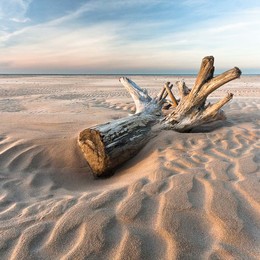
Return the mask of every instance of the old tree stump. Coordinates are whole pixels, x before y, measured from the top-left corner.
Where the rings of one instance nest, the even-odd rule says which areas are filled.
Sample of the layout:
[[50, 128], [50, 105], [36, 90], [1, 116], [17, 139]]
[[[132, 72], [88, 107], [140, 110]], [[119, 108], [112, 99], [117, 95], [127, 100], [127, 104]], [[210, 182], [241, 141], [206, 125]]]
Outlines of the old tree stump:
[[[124, 162], [134, 156], [158, 130], [168, 129], [182, 132], [186, 132], [197, 126], [218, 120], [226, 119], [224, 113], [220, 108], [233, 98], [233, 94], [229, 93], [223, 98], [214, 104], [206, 103], [207, 97], [214, 91], [226, 83], [237, 78], [241, 75], [241, 71], [236, 67], [214, 77], [214, 56], [208, 56], [202, 59], [201, 67], [194, 85], [191, 90], [186, 86], [184, 81], [180, 81], [176, 82], [179, 95], [179, 100], [176, 99], [171, 91], [172, 85], [168, 81], [164, 86], [161, 92], [154, 98], [150, 97], [146, 91], [138, 86], [128, 78], [123, 77], [119, 79], [120, 81], [130, 94], [135, 103], [136, 111], [134, 115], [103, 124], [90, 127], [80, 132], [78, 139], [78, 143], [87, 161], [95, 176], [103, 176], [110, 175], [119, 166]], [[170, 100], [166, 99], [168, 95]]]

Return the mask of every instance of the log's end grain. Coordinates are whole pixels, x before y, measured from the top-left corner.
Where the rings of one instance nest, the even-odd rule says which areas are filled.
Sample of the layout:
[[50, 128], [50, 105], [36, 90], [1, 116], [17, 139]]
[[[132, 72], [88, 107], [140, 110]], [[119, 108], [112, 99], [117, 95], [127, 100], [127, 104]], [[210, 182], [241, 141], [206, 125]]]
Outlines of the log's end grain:
[[100, 133], [96, 130], [92, 129], [86, 129], [79, 133], [78, 143], [82, 151], [84, 156], [93, 172], [96, 177], [97, 175], [97, 177], [107, 171], [107, 167], [108, 159], [106, 156], [105, 149]]

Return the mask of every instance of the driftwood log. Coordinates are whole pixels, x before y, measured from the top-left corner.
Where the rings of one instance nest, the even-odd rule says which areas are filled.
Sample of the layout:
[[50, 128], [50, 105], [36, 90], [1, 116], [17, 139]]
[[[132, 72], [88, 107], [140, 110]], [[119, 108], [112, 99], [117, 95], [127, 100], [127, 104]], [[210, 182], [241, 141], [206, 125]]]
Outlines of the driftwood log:
[[160, 130], [165, 129], [175, 130], [181, 132], [185, 132], [189, 131], [193, 128], [213, 121], [226, 119], [224, 113], [220, 108], [233, 98], [233, 94], [229, 93], [223, 98], [214, 104], [206, 103], [207, 97], [214, 91], [226, 83], [237, 78], [241, 75], [241, 71], [236, 67], [214, 77], [214, 57], [208, 56], [202, 59], [201, 67], [194, 85], [190, 90], [183, 81], [176, 82], [179, 95], [179, 100], [175, 98], [171, 90], [172, 86], [168, 81], [156, 98], [153, 98], [148, 95], [147, 91], [141, 88], [128, 78], [124, 77], [120, 78], [119, 80], [130, 94], [135, 102], [136, 110], [135, 114], [131, 116], [88, 128], [79, 133], [78, 143], [94, 175], [99, 177], [102, 176], [111, 175], [119, 165], [133, 157], [147, 142], [150, 138]]

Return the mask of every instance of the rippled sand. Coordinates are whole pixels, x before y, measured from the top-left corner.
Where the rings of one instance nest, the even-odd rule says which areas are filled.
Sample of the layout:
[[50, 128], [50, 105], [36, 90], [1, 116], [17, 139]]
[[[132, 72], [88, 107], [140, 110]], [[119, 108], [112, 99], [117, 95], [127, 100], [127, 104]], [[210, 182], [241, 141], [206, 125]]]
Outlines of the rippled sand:
[[[134, 110], [134, 105], [129, 96], [121, 86], [116, 76], [46, 76], [14, 77], [0, 76], [0, 223], [0, 259], [168, 259], [260, 259], [260, 209], [259, 136], [260, 76], [243, 76], [238, 80], [225, 85], [212, 96], [213, 101], [229, 91], [235, 94], [233, 101], [224, 107], [228, 118], [225, 122], [216, 123], [211, 126], [197, 129], [191, 133], [183, 134], [170, 131], [163, 131], [143, 148], [137, 156], [123, 165], [110, 179], [95, 180], [75, 141], [79, 132], [90, 126], [126, 116]], [[134, 76], [130, 78], [154, 95], [159, 92], [165, 81], [175, 81], [183, 77], [163, 76]], [[194, 81], [194, 77], [183, 76], [190, 87]]]

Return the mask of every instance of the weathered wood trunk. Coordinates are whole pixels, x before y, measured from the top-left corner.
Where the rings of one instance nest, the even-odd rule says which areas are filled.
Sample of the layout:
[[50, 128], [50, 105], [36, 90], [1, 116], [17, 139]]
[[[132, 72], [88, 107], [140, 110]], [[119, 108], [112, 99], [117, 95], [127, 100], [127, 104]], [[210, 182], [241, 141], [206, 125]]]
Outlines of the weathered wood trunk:
[[79, 144], [87, 161], [95, 176], [108, 175], [112, 174], [114, 169], [119, 165], [135, 155], [146, 143], [149, 139], [151, 134], [151, 128], [159, 119], [155, 116], [143, 113], [144, 114], [136, 114], [132, 116], [89, 128], [81, 132], [79, 136]]
[[160, 105], [149, 96], [146, 91], [140, 88], [132, 81], [126, 78], [120, 78], [120, 80], [132, 97], [136, 106], [136, 112], [134, 115], [107, 123], [91, 127], [82, 131], [79, 136], [78, 142], [83, 154], [96, 177], [111, 175], [116, 167], [135, 155], [146, 143], [149, 139], [152, 133], [150, 128], [157, 123], [158, 123], [161, 117]]
[[[127, 160], [133, 157], [147, 142], [153, 133], [152, 126], [156, 124], [156, 129], [170, 129], [182, 132], [188, 131], [194, 127], [217, 120], [223, 120], [225, 117], [224, 113], [220, 108], [233, 98], [233, 94], [229, 93], [215, 104], [206, 104], [206, 100], [209, 94], [224, 84], [232, 80], [237, 78], [241, 75], [241, 71], [236, 67], [213, 78], [214, 68], [214, 58], [211, 56], [203, 58], [200, 70], [193, 88], [189, 89], [184, 82], [176, 82], [179, 94], [179, 101], [176, 99], [171, 91], [172, 86], [169, 81], [165, 85], [162, 90], [156, 98], [152, 98], [148, 95], [147, 91], [141, 88], [128, 78], [120, 78], [120, 81], [128, 91], [134, 100], [136, 107], [136, 114], [129, 117], [120, 119], [104, 124], [91, 127], [84, 130], [79, 134], [78, 143], [95, 176], [104, 176], [112, 174], [117, 167]], [[167, 108], [171, 107], [167, 112], [162, 109]], [[168, 95], [170, 100], [165, 99]], [[165, 106], [166, 102], [169, 105]]]

